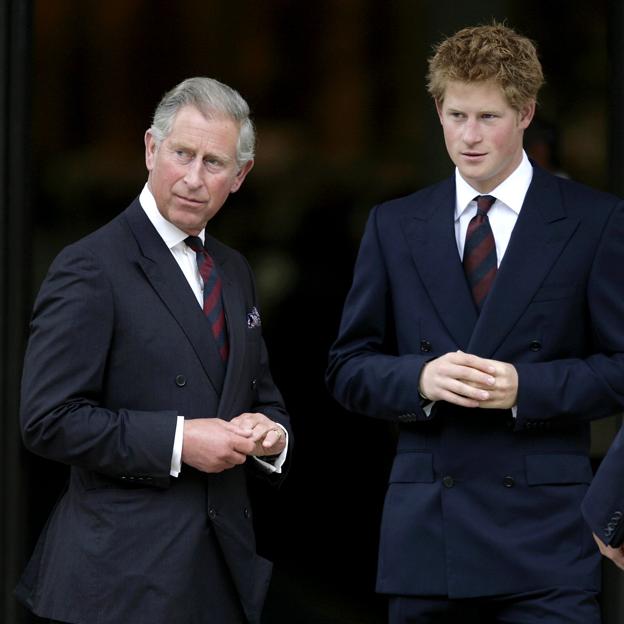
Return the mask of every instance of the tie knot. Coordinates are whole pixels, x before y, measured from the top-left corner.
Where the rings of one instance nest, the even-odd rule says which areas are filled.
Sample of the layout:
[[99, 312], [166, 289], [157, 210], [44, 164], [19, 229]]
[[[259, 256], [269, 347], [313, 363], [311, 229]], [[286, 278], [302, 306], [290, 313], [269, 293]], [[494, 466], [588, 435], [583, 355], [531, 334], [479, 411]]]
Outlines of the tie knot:
[[477, 211], [482, 214], [486, 215], [493, 204], [496, 200], [496, 198], [490, 195], [480, 195], [475, 198], [477, 202]]
[[201, 253], [201, 254], [205, 253], [205, 249], [201, 240], [198, 236], [188, 236], [184, 241], [191, 249], [197, 253]]

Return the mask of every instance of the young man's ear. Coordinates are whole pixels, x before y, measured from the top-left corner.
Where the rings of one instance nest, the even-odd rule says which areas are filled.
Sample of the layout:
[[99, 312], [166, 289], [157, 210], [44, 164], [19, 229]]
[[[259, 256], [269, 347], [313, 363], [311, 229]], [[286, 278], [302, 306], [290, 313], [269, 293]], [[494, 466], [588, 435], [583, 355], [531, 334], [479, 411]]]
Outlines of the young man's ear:
[[535, 114], [536, 104], [535, 100], [531, 100], [519, 110], [519, 117], [518, 115], [519, 124], [522, 129], [526, 129], [530, 124]]

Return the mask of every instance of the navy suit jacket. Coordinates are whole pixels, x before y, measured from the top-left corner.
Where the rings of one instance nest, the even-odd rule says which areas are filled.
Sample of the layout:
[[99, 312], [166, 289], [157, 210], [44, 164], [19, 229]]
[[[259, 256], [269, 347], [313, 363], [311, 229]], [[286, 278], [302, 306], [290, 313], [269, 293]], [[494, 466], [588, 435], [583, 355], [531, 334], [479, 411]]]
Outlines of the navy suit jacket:
[[[624, 403], [624, 282], [621, 272], [624, 261], [624, 203], [613, 197], [553, 176], [535, 166], [533, 179], [490, 294], [478, 316], [463, 272], [454, 232], [455, 187], [453, 178], [372, 210], [362, 241], [337, 340], [331, 349], [327, 380], [334, 397], [349, 410], [397, 422], [400, 432], [382, 518], [377, 587], [383, 593], [412, 595], [487, 596], [563, 585], [597, 590], [599, 583], [598, 555], [579, 508], [592, 475], [589, 460], [589, 420], [614, 414]], [[520, 375], [516, 419], [510, 410], [465, 409], [443, 402], [435, 403], [429, 417], [424, 410], [417, 387], [423, 365], [432, 358], [457, 350], [512, 363]]]
[[272, 564], [257, 555], [244, 466], [235, 467], [218, 474], [204, 474], [185, 465], [178, 479], [169, 476], [177, 416], [231, 418], [243, 412], [261, 412], [290, 429], [281, 396], [272, 381], [260, 325], [248, 322], [248, 315], [257, 305], [251, 269], [241, 255], [207, 235], [206, 244], [220, 270], [230, 346], [227, 370], [222, 364], [207, 321], [177, 263], [136, 200], [125, 212], [96, 232], [63, 250], [53, 263], [36, 300], [23, 374], [21, 421], [24, 442], [31, 451], [71, 466], [69, 485], [51, 515], [16, 593], [39, 616], [80, 624], [204, 623], [220, 621], [209, 608], [224, 581], [219, 575], [230, 574], [247, 621], [258, 623]]
[[615, 438], [606, 456], [602, 461], [582, 504], [582, 510], [585, 518], [594, 533], [606, 544], [614, 548], [620, 547], [624, 542], [624, 429], [622, 427]]

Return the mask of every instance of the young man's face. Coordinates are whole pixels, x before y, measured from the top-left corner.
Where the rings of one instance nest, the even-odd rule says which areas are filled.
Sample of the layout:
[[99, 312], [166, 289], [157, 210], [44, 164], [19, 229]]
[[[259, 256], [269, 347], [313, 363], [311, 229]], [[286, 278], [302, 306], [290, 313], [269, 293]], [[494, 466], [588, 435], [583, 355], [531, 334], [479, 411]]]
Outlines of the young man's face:
[[508, 103], [500, 87], [493, 82], [465, 83], [450, 81], [446, 88], [443, 102], [435, 102], [443, 129], [446, 147], [451, 159], [466, 182], [482, 194], [490, 192], [511, 174], [521, 162], [523, 133], [533, 118], [535, 102], [531, 102], [520, 111], [516, 111]]

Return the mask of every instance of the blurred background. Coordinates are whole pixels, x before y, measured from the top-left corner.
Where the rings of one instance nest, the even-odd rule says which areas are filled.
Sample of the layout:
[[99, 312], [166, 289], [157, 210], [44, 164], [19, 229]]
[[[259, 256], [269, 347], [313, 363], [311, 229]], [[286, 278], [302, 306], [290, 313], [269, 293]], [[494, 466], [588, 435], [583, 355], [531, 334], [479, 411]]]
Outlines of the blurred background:
[[[49, 264], [62, 247], [108, 221], [130, 203], [145, 183], [143, 136], [158, 100], [168, 89], [190, 75], [212, 76], [238, 89], [251, 106], [258, 133], [256, 166], [244, 185], [210, 224], [211, 233], [245, 253], [256, 272], [273, 374], [286, 399], [297, 438], [292, 473], [279, 494], [254, 486], [260, 550], [275, 561], [275, 574], [265, 613], [265, 623], [368, 624], [385, 622], [385, 599], [374, 596], [377, 532], [395, 433], [390, 425], [344, 412], [326, 393], [323, 378], [328, 348], [334, 339], [365, 217], [375, 203], [413, 191], [452, 173], [435, 111], [425, 88], [426, 61], [434, 44], [463, 26], [502, 20], [537, 42], [546, 77], [536, 120], [527, 135], [526, 150], [543, 166], [596, 187], [624, 195], [624, 127], [622, 122], [624, 71], [624, 10], [621, 0], [474, 0], [469, 3], [446, 0], [201, 0], [0, 0], [0, 402], [0, 503], [0, 621], [9, 624], [29, 624], [34, 621], [14, 600], [11, 592], [68, 473], [64, 467], [33, 456], [22, 449], [17, 424], [19, 378], [31, 304]], [[624, 583], [611, 566], [605, 566], [604, 613], [607, 624], [624, 618]], [[594, 458], [597, 465], [619, 425], [618, 417], [594, 424]]]

